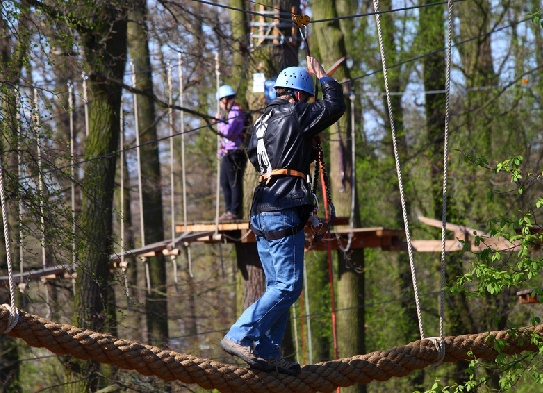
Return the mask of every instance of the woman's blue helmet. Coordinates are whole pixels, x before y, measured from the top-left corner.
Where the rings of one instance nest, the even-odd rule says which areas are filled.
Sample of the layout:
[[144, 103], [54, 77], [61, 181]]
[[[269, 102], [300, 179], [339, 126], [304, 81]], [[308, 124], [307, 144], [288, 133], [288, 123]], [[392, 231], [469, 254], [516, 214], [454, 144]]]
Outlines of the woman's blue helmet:
[[233, 88], [229, 85], [223, 85], [221, 86], [220, 86], [216, 94], [216, 99], [219, 100], [226, 97], [234, 96], [237, 94], [236, 93]]
[[312, 97], [314, 94], [314, 86], [312, 77], [306, 69], [302, 67], [288, 67], [281, 71], [275, 82], [274, 89], [279, 87], [293, 89], [303, 91], [310, 94]]

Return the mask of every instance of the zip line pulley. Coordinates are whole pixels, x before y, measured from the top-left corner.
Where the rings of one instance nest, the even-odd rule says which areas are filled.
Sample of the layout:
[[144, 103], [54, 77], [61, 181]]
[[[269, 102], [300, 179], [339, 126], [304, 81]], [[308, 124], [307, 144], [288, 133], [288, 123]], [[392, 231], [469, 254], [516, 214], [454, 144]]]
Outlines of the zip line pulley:
[[306, 32], [307, 26], [310, 22], [310, 17], [307, 15], [292, 14], [292, 19], [294, 23], [298, 28], [300, 32], [301, 37], [305, 44], [307, 56], [310, 56], [310, 52], [309, 47], [307, 40], [307, 36]]

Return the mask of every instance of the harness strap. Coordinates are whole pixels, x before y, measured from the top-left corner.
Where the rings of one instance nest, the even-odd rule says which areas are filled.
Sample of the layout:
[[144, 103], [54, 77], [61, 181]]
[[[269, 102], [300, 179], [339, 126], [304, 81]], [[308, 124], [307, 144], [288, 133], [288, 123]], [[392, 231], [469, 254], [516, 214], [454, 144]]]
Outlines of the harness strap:
[[251, 224], [250, 229], [258, 236], [264, 237], [268, 241], [276, 240], [280, 239], [284, 237], [291, 236], [296, 234], [305, 227], [305, 221], [294, 227], [288, 228], [281, 230], [265, 233], [257, 229]]
[[273, 169], [270, 173], [266, 173], [260, 176], [259, 181], [259, 182], [263, 182], [265, 179], [268, 183], [272, 176], [283, 175], [298, 177], [305, 179], [307, 179], [307, 175], [303, 173], [293, 169], [285, 168], [283, 169]]

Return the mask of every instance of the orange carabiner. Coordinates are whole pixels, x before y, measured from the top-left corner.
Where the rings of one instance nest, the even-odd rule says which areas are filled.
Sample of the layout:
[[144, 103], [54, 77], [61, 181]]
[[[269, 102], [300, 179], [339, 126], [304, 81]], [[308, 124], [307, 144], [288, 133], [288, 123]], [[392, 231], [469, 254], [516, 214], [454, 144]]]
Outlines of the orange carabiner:
[[293, 14], [292, 17], [292, 19], [298, 28], [301, 28], [307, 26], [310, 22], [310, 17], [307, 15], [301, 15]]

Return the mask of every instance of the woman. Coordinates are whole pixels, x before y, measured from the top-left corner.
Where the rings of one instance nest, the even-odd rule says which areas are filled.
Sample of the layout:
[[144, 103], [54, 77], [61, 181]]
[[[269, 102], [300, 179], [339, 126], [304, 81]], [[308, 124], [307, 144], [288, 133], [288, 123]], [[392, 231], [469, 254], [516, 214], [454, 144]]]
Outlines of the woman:
[[218, 120], [218, 130], [222, 138], [219, 153], [221, 157], [220, 182], [223, 193], [225, 205], [225, 211], [219, 218], [220, 221], [231, 220], [241, 218], [242, 212], [241, 208], [243, 199], [243, 177], [247, 161], [246, 153], [242, 147], [244, 136], [244, 131], [246, 115], [241, 106], [236, 100], [236, 93], [232, 87], [228, 85], [221, 85], [217, 93], [216, 97], [220, 105], [220, 110], [216, 117]]

